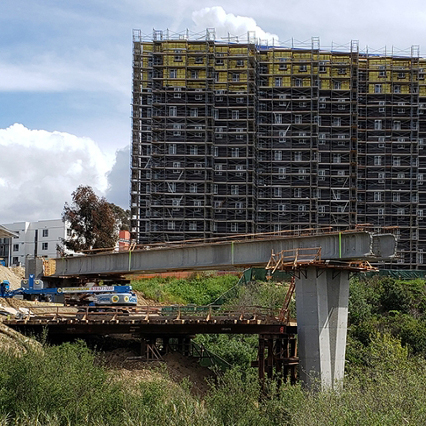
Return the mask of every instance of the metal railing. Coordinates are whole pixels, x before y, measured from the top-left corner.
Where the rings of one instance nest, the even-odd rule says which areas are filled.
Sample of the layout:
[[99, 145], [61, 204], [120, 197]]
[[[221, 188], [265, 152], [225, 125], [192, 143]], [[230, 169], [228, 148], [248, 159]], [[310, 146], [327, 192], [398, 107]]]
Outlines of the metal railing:
[[57, 307], [43, 306], [31, 307], [28, 316], [16, 321], [23, 322], [44, 322], [79, 321], [111, 321], [118, 320], [121, 322], [136, 321], [134, 322], [153, 321], [161, 322], [172, 321], [198, 320], [205, 321], [234, 321], [254, 322], [258, 321], [265, 322], [279, 322], [279, 309], [272, 309], [259, 306], [234, 306], [223, 308], [222, 305], [208, 305], [204, 306], [188, 305], [174, 305], [170, 306], [149, 306], [127, 307], [123, 306], [105, 307], [93, 307], [89, 306], [84, 308], [67, 307], [55, 306]]
[[271, 257], [265, 269], [270, 270], [272, 274], [277, 270], [279, 270], [298, 267], [296, 266], [304, 264], [302, 265], [317, 263], [321, 263], [321, 247], [317, 247], [313, 248], [298, 248], [283, 250], [277, 253], [272, 252]]

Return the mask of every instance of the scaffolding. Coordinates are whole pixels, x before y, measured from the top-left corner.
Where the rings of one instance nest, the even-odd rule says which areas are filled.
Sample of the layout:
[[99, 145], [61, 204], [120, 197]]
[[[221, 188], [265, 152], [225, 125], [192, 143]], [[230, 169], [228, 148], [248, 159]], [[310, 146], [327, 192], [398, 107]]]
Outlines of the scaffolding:
[[400, 245], [397, 267], [422, 268], [426, 238], [426, 228], [421, 224], [426, 205], [426, 190], [423, 185], [423, 177], [426, 172], [425, 134], [426, 87], [424, 81], [425, 59], [420, 58], [417, 45], [407, 51], [388, 50], [360, 52], [357, 40], [346, 46], [334, 46], [329, 50], [321, 50], [319, 39], [315, 37], [299, 46], [292, 39], [288, 47], [256, 44], [255, 34], [249, 33], [246, 38], [230, 36], [218, 42], [213, 28], [203, 33], [157, 31], [147, 37], [136, 29], [133, 41], [133, 125], [131, 191], [132, 233], [137, 242], [146, 244], [159, 242], [222, 237], [234, 234], [292, 231], [329, 226], [337, 230], [352, 229], [359, 223], [370, 223], [373, 228], [395, 226]]

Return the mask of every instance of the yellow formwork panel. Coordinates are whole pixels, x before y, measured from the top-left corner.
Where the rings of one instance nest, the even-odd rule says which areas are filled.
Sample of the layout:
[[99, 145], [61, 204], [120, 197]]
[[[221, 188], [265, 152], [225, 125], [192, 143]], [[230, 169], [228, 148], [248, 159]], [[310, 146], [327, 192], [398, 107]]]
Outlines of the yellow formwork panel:
[[229, 92], [238, 92], [247, 91], [247, 86], [245, 85], [232, 85], [232, 91]]
[[219, 81], [217, 82], [227, 82], [228, 80], [228, 75], [227, 71], [223, 72], [219, 72], [219, 75], [217, 80]]
[[291, 58], [292, 56], [292, 55], [291, 51], [287, 50], [279, 51], [281, 50], [275, 50], [274, 53], [274, 57], [277, 58]]
[[333, 55], [331, 61], [331, 62], [335, 64], [337, 63], [348, 64], [352, 63], [352, 59], [350, 56], [342, 55]]
[[247, 48], [244, 48], [231, 46], [229, 48], [229, 54], [232, 55], [245, 55], [247, 52]]
[[309, 59], [310, 59], [312, 55], [312, 51], [304, 52], [297, 52], [293, 51], [293, 56], [294, 60]]
[[[406, 68], [407, 70], [413, 68], [413, 66], [412, 62], [409, 60], [399, 60], [394, 59], [391, 64], [395, 67], [402, 68]], [[416, 65], [414, 67], [415, 68], [418, 66]]]
[[329, 68], [329, 75], [334, 78], [334, 77], [343, 79], [347, 78], [349, 79], [351, 75], [351, 71], [350, 67], [341, 67], [345, 69], [345, 74], [342, 74], [340, 70], [342, 68], [338, 67], [331, 67], [333, 68]]
[[344, 80], [342, 81], [341, 82], [341, 89], [344, 90], [350, 90], [351, 88], [350, 80]]
[[164, 49], [166, 50], [173, 49], [186, 49], [187, 45], [186, 41], [182, 42], [165, 42], [162, 44]]
[[369, 58], [368, 60], [368, 64], [369, 68], [373, 68], [377, 67], [384, 66], [387, 64], [389, 64], [389, 66], [391, 62], [387, 61], [386, 62], [386, 58], [373, 58], [375, 59]]
[[421, 85], [419, 88], [419, 94], [422, 96], [426, 96], [426, 87], [425, 85]]
[[[411, 81], [411, 75], [409, 71], [405, 71], [399, 70], [401, 71], [392, 71], [392, 73], [393, 81], [396, 82], [407, 83]], [[403, 77], [401, 76], [404, 75]]]
[[280, 69], [280, 65], [279, 63], [275, 63], [270, 66], [269, 65], [269, 70], [268, 70], [270, 74], [276, 74], [280, 75], [291, 74], [291, 64], [289, 63], [287, 67], [287, 69]]
[[142, 66], [144, 67], [148, 67], [149, 62], [149, 58], [147, 57], [143, 57], [142, 60]]
[[168, 66], [174, 66], [176, 67], [185, 66], [187, 65], [187, 61], [186, 57], [182, 55], [177, 55], [180, 56], [181, 56], [181, 60], [174, 60], [176, 59], [175, 56], [166, 56], [164, 59], [163, 65]]
[[332, 57], [332, 53], [326, 54], [321, 53], [320, 55], [319, 53], [318, 60], [321, 61], [330, 61]]
[[314, 72], [318, 72], [319, 79], [320, 78], [330, 78], [331, 72], [331, 68], [327, 66], [326, 65], [325, 72], [319, 72], [319, 68], [314, 68]]
[[247, 65], [247, 61], [244, 60], [244, 59], [240, 59], [243, 61], [243, 65], [237, 65], [237, 61], [239, 60], [229, 60], [229, 66], [230, 68], [234, 68], [238, 69], [239, 68], [243, 68]]
[[[223, 62], [223, 65], [219, 65], [216, 63], [214, 64], [215, 70], [219, 71], [221, 70], [225, 70], [229, 67], [228, 66], [226, 58]], [[220, 59], [222, 59], [221, 57]]]
[[368, 72], [368, 77], [369, 81], [370, 81], [378, 83], [390, 82], [391, 80], [391, 73], [386, 71], [386, 76], [384, 77], [382, 73], [379, 71], [372, 71]]
[[244, 73], [240, 73], [238, 81], [234, 81], [233, 78], [232, 74], [230, 75], [229, 76], [228, 81], [231, 82], [236, 82], [234, 83], [242, 82], [246, 82], [248, 81], [247, 76], [248, 75]]
[[215, 83], [214, 88], [216, 90], [226, 90], [227, 86], [227, 84], [225, 83]]
[[[199, 80], [207, 78], [206, 77], [206, 72], [203, 68], [203, 70], [197, 70], [197, 74]], [[191, 78], [191, 71], [188, 71], [187, 76], [189, 78]]]
[[151, 43], [141, 43], [142, 50], [147, 52], [151, 52], [155, 49], [153, 49], [153, 44]]
[[286, 76], [282, 78], [282, 86], [285, 87], [291, 87], [291, 81], [292, 81], [290, 76]]
[[174, 87], [185, 87], [186, 85], [185, 81], [183, 80], [168, 80], [168, 84], [169, 84]]
[[187, 47], [189, 51], [207, 51], [208, 49], [208, 45], [205, 43], [193, 43], [189, 42]]
[[[296, 74], [305, 74], [307, 75], [311, 73], [311, 64], [305, 63], [307, 64], [299, 64], [293, 65], [293, 73]], [[305, 68], [306, 66], [306, 71], [301, 71], [300, 69], [300, 65], [303, 65]], [[313, 70], [313, 67], [312, 68]]]
[[375, 84], [369, 84], [368, 87], [368, 92], [369, 94], [373, 94], [375, 93], [379, 94], [380, 93], [384, 94], [388, 94], [392, 93], [392, 85], [388, 83], [382, 83], [381, 86], [381, 92], [377, 93], [376, 91], [375, 88], [376, 84], [379, 84], [377, 83]]
[[186, 80], [184, 79], [169, 79], [167, 78], [163, 80], [163, 87], [182, 87], [186, 85]]
[[368, 62], [365, 58], [361, 58], [358, 62], [358, 68], [364, 70], [368, 68]]
[[340, 89], [335, 89], [334, 86], [334, 81], [329, 79], [323, 79], [325, 80], [321, 80], [320, 85], [322, 90], [350, 90], [351, 88], [350, 81], [348, 80], [340, 80], [341, 84]]
[[206, 85], [205, 81], [192, 81], [187, 83], [187, 87], [190, 89], [205, 89]]
[[226, 53], [228, 53], [228, 46], [216, 46], [215, 51], [216, 49], [216, 53], [228, 54]]

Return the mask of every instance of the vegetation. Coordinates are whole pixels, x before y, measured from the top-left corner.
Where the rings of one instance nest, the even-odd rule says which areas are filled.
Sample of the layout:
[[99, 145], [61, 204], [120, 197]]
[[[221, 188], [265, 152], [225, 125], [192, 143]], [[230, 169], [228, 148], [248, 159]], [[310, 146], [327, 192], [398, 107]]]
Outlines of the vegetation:
[[115, 247], [114, 246], [118, 238], [119, 229], [129, 229], [129, 211], [125, 211], [120, 207], [107, 202], [105, 198], [99, 198], [90, 186], [84, 186], [80, 185], [72, 194], [72, 204], [65, 203], [64, 210], [62, 214], [62, 220], [69, 222], [74, 238], [62, 240], [64, 247], [75, 252], [85, 251], [94, 249]]
[[199, 273], [193, 275], [188, 279], [180, 279], [172, 277], [147, 279], [143, 280], [133, 281], [132, 286], [134, 290], [142, 292], [146, 298], [151, 299], [159, 303], [174, 304], [187, 304], [206, 305], [212, 303], [222, 295], [235, 286], [238, 281], [238, 277], [232, 275], [218, 276]]
[[[351, 350], [356, 344], [366, 346], [370, 344], [372, 339], [378, 331], [382, 333], [387, 333], [400, 340], [403, 346], [413, 355], [420, 355], [426, 358], [426, 288], [425, 281], [421, 279], [404, 281], [391, 278], [383, 278], [375, 277], [369, 280], [353, 279], [350, 284], [349, 317], [350, 330], [349, 335], [353, 342], [348, 349], [349, 357], [356, 356]], [[352, 363], [356, 360], [351, 358]]]
[[[257, 336], [198, 336], [199, 341], [236, 366], [210, 385], [210, 391], [202, 399], [191, 394], [188, 384], [175, 385], [165, 376], [154, 375], [150, 380], [124, 380], [117, 371], [105, 369], [93, 353], [81, 342], [53, 347], [45, 346], [43, 351], [30, 350], [20, 356], [0, 351], [0, 425], [142, 425], [159, 424], [182, 425], [295, 425], [377, 425], [426, 424], [426, 394], [423, 389], [426, 378], [426, 302], [425, 281], [419, 280], [405, 282], [386, 278], [376, 278], [366, 281], [358, 279], [352, 280], [350, 288], [350, 326], [347, 350], [347, 371], [343, 391], [314, 393], [306, 392], [300, 385], [292, 386], [285, 384], [278, 390], [275, 383], [268, 383], [269, 394], [259, 401], [259, 387], [256, 370], [248, 366], [256, 355]], [[153, 288], [160, 301], [170, 300], [201, 304], [210, 302], [234, 286], [237, 281], [235, 277], [194, 276], [189, 280], [165, 279], [139, 282], [140, 288]], [[279, 306], [286, 288], [269, 283], [263, 284], [257, 283], [251, 288], [240, 288], [238, 297], [225, 303], [268, 304], [272, 307]], [[203, 281], [208, 298], [200, 296]]]
[[222, 376], [217, 383], [212, 383], [210, 391], [202, 400], [190, 393], [188, 384], [175, 385], [165, 376], [153, 375], [150, 380], [128, 380], [128, 376], [121, 377], [119, 371], [108, 371], [96, 361], [95, 354], [81, 342], [53, 347], [45, 346], [43, 351], [30, 351], [18, 357], [7, 352], [0, 352], [0, 425], [129, 425], [169, 424], [174, 425], [277, 425], [379, 425], [426, 424], [426, 395], [423, 390], [426, 379], [426, 363], [423, 358], [410, 358], [407, 348], [402, 347], [398, 340], [388, 335], [376, 334], [363, 352], [365, 365], [354, 369], [347, 375], [344, 392], [307, 393], [299, 385], [291, 386], [286, 384], [260, 401], [256, 371], [232, 369]]
[[130, 231], [130, 210], [128, 209], [125, 210], [119, 206], [116, 205], [112, 203], [109, 203], [110, 208], [113, 210], [119, 230], [123, 230]]

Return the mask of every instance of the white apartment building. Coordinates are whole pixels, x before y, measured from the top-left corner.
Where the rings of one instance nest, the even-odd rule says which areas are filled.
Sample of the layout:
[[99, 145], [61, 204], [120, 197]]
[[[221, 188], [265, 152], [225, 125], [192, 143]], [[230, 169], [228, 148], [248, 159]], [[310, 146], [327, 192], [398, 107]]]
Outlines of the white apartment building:
[[[71, 232], [68, 224], [59, 219], [45, 220], [34, 222], [19, 222], [7, 224], [2, 224], [5, 228], [18, 234], [19, 236], [13, 238], [11, 245], [8, 238], [0, 239], [0, 252], [4, 258], [11, 259], [11, 265], [25, 265], [26, 258], [42, 257], [51, 258], [58, 257], [57, 245], [62, 245], [62, 239], [70, 238]], [[12, 249], [9, 257], [9, 247]]]

